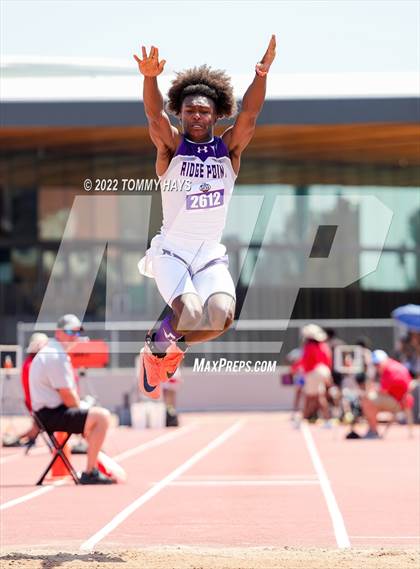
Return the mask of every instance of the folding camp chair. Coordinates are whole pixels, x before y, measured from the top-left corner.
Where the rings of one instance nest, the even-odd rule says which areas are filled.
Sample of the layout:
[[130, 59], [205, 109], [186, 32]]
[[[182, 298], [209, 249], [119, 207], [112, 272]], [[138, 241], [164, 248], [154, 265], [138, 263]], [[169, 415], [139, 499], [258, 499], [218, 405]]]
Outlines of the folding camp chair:
[[38, 481], [36, 485], [42, 485], [44, 480], [56, 461], [60, 457], [73, 480], [75, 484], [79, 484], [79, 479], [77, 473], [64, 452], [64, 447], [72, 435], [72, 433], [67, 433], [62, 442], [59, 443], [54, 433], [47, 430], [42, 423], [36, 413], [32, 413], [32, 415], [39, 428], [41, 433], [45, 433], [51, 443], [53, 455], [48, 465]]
[[[37, 441], [39, 437], [41, 437], [49, 450], [52, 454], [54, 451], [54, 447], [52, 443], [48, 437], [47, 436], [45, 431], [41, 430], [40, 430], [37, 435], [26, 444], [25, 453], [23, 454], [28, 455], [32, 448], [36, 446], [36, 441]], [[37, 422], [38, 427], [39, 427], [39, 423], [38, 422], [35, 418], [31, 412], [31, 418], [32, 416], [33, 420]]]

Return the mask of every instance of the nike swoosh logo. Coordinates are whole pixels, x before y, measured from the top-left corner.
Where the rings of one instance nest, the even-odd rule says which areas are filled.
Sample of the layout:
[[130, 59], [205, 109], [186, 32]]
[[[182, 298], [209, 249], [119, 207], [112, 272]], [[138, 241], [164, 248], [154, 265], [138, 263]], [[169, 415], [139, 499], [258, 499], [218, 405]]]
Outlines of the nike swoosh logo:
[[144, 373], [143, 376], [143, 385], [146, 392], [151, 393], [155, 390], [157, 386], [152, 386], [148, 383], [145, 365], [143, 364]]

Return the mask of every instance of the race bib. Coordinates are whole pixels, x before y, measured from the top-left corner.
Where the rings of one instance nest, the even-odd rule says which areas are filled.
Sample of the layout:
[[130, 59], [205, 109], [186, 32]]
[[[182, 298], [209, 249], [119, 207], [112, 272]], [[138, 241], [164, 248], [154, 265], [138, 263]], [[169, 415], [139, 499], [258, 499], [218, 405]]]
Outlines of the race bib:
[[224, 202], [224, 189], [220, 189], [211, 191], [204, 193], [188, 195], [186, 197], [186, 210], [200, 210], [213, 208], [223, 206]]

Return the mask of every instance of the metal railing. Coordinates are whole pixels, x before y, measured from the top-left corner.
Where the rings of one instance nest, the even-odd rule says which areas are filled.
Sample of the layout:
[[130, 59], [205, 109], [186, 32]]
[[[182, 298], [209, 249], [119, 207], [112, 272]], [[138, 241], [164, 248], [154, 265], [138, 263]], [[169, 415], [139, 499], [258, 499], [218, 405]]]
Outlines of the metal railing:
[[[300, 344], [299, 329], [311, 320], [244, 320], [240, 319], [222, 336], [215, 340], [192, 346], [186, 357], [186, 366], [190, 363], [189, 358], [202, 354], [218, 356], [222, 354], [229, 359], [241, 359], [245, 357], [250, 360], [265, 359], [270, 355], [278, 357], [278, 363], [282, 364], [287, 353]], [[144, 343], [145, 334], [157, 323], [153, 321], [140, 321], [136, 323], [124, 321], [120, 322], [84, 322], [83, 326], [90, 339], [102, 339], [108, 343], [110, 351], [110, 362], [109, 369], [130, 368], [134, 366], [134, 361]], [[363, 335], [371, 340], [373, 348], [380, 348], [392, 353], [398, 335], [398, 331], [392, 319], [316, 319], [316, 323], [325, 328], [333, 328], [340, 339], [349, 344], [353, 344]], [[52, 336], [56, 327], [55, 322], [37, 324], [33, 322], [19, 322], [17, 326], [17, 340], [22, 349], [26, 348], [31, 334], [36, 330]]]

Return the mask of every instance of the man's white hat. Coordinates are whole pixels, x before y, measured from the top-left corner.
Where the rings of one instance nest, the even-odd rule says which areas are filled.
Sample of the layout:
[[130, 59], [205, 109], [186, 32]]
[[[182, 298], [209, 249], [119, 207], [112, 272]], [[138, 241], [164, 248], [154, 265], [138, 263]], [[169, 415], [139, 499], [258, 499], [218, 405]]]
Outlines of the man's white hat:
[[311, 324], [306, 325], [302, 328], [301, 333], [302, 337], [306, 340], [314, 340], [320, 342], [326, 341], [327, 335], [325, 331], [321, 327], [316, 324], [311, 323]]
[[47, 335], [43, 333], [34, 333], [30, 338], [28, 347], [27, 348], [27, 353], [36, 353], [42, 349], [48, 342], [49, 339]]
[[83, 330], [82, 324], [78, 317], [76, 315], [72, 314], [65, 314], [58, 320], [57, 325], [57, 329], [69, 330], [80, 329], [78, 330]]
[[387, 359], [388, 359], [388, 354], [383, 350], [377, 349], [379, 350], [374, 350], [372, 353], [372, 363], [375, 365], [381, 363]]

